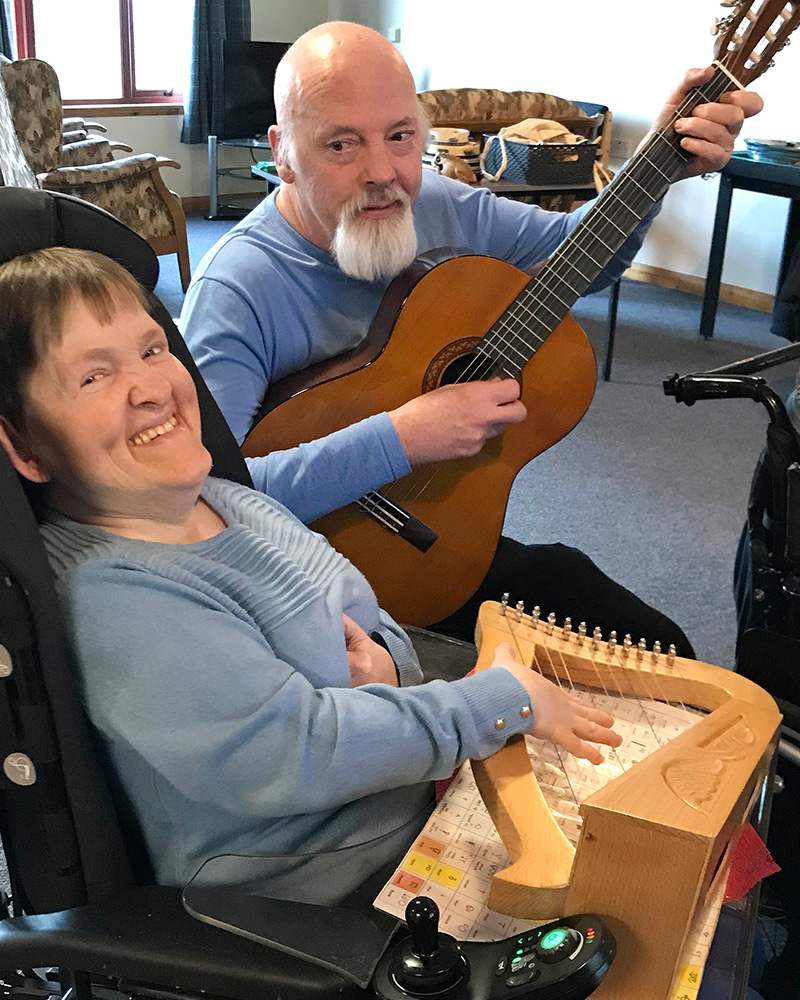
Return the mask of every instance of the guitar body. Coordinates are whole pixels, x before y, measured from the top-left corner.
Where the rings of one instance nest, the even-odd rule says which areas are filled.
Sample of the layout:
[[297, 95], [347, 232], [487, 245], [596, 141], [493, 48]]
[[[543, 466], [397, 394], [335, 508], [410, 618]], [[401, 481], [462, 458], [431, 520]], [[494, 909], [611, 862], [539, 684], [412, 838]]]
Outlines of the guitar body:
[[[563, 437], [581, 420], [592, 398], [597, 377], [594, 353], [580, 326], [567, 315], [534, 355], [520, 378], [528, 419], [487, 443], [477, 457], [421, 467], [392, 488], [392, 497], [439, 536], [426, 552], [388, 531], [353, 503], [313, 524], [366, 575], [383, 606], [399, 621], [425, 627], [458, 609], [476, 590], [488, 570], [500, 535], [508, 497], [518, 470]], [[486, 257], [457, 257], [436, 266], [415, 283], [398, 310], [389, 291], [364, 347], [347, 360], [335, 359], [275, 384], [275, 405], [249, 434], [242, 448], [246, 456], [261, 455], [318, 438], [380, 411], [389, 410], [454, 379], [451, 366], [465, 356], [530, 281], [529, 275], [502, 261]]]

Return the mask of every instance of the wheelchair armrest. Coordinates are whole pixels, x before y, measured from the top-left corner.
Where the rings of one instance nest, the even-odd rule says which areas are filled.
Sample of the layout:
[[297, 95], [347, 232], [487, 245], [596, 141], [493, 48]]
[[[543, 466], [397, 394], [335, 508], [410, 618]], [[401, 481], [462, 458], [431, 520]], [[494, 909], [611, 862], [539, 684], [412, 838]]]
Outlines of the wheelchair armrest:
[[129, 889], [110, 900], [50, 914], [15, 917], [0, 921], [0, 968], [34, 968], [52, 965], [92, 973], [104, 977], [172, 987], [242, 1000], [308, 1000], [315, 997], [345, 1000], [365, 996], [362, 990], [336, 973], [193, 919], [183, 908], [180, 888], [152, 886]]

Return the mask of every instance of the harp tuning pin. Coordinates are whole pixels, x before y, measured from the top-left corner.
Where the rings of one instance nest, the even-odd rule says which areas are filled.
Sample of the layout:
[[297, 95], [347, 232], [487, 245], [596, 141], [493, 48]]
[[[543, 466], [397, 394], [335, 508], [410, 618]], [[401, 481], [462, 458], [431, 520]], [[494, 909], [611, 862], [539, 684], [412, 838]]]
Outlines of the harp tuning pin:
[[500, 616], [506, 616], [510, 593], [506, 592], [507, 593], [503, 593], [500, 604]]
[[622, 650], [622, 656], [627, 657], [633, 645], [632, 640], [630, 634], [626, 634], [623, 641]]
[[593, 631], [592, 640], [592, 650], [599, 650], [602, 639], [602, 633], [600, 627], [595, 627]]
[[517, 602], [515, 607], [516, 621], [519, 622], [522, 620], [522, 616], [524, 612], [524, 601], [521, 600]]
[[555, 613], [551, 612], [547, 618], [547, 622], [546, 631], [548, 635], [552, 635], [556, 622], [556, 618]]
[[533, 609], [531, 616], [531, 624], [532, 628], [537, 629], [540, 621], [541, 613], [540, 606], [536, 605]]
[[565, 618], [562, 630], [562, 638], [568, 641], [572, 628], [571, 617]]
[[661, 643], [657, 639], [654, 643], [652, 653], [652, 658], [653, 662], [657, 662], [659, 655], [661, 652]]
[[587, 627], [585, 622], [581, 622], [578, 629], [577, 642], [578, 645], [583, 645], [587, 634]]
[[608, 644], [607, 648], [610, 653], [613, 653], [617, 644], [616, 631], [611, 631], [609, 637]]
[[640, 638], [637, 648], [637, 656], [639, 660], [643, 660], [645, 656], [647, 649], [646, 641], [644, 638]]
[[675, 644], [670, 644], [666, 659], [667, 665], [672, 666], [675, 662], [677, 654]]

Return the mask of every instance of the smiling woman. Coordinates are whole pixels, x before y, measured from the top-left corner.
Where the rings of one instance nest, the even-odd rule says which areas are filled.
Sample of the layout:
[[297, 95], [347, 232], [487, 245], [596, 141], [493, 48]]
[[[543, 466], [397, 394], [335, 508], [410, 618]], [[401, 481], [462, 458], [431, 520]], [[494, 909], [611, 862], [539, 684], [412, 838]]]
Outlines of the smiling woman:
[[[261, 890], [293, 898], [305, 890], [322, 903], [337, 901], [406, 847], [432, 805], [432, 779], [447, 777], [466, 757], [486, 757], [517, 733], [536, 732], [593, 761], [602, 757], [589, 740], [619, 745], [609, 718], [517, 663], [509, 643], [498, 644], [490, 671], [425, 684], [410, 638], [380, 607], [366, 579], [345, 558], [266, 492], [271, 456], [253, 460], [249, 469], [259, 491], [209, 476], [210, 458], [202, 443], [195, 383], [169, 350], [163, 330], [146, 312], [135, 282], [113, 262], [83, 251], [56, 248], [13, 259], [0, 267], [0, 441], [20, 475], [40, 485], [42, 537], [54, 572], [84, 706], [138, 821], [159, 884], [186, 884], [209, 857], [234, 853], [268, 853], [287, 860], [259, 884]], [[354, 846], [321, 881], [290, 855], [323, 855], [344, 846]], [[293, 480], [285, 502], [297, 510], [315, 494], [316, 469]], [[323, 462], [323, 478], [343, 477], [343, 468], [368, 464], [360, 455]], [[373, 489], [397, 473], [385, 468], [371, 473]]]

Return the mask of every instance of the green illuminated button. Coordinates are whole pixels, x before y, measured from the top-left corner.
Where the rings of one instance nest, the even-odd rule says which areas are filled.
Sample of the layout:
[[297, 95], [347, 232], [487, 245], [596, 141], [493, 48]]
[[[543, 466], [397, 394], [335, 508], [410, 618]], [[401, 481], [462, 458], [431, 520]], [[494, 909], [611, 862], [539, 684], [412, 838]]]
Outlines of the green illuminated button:
[[559, 928], [551, 931], [543, 937], [540, 943], [541, 948], [548, 950], [556, 948], [567, 938], [566, 930]]
[[555, 963], [572, 955], [580, 946], [582, 942], [582, 936], [576, 930], [566, 927], [556, 927], [543, 935], [536, 945], [535, 952], [540, 961], [547, 964]]

